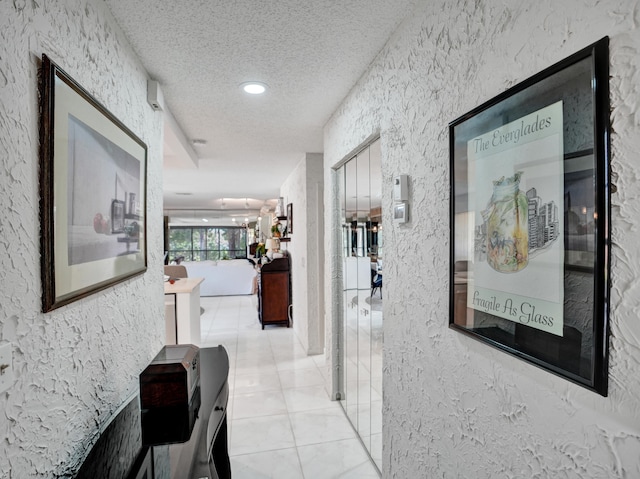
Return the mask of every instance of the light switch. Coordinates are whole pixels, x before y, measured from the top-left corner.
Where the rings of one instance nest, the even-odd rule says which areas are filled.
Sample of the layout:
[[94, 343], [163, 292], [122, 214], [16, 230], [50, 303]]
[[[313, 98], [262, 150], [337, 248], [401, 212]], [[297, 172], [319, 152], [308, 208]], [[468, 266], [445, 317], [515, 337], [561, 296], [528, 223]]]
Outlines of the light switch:
[[5, 391], [14, 384], [14, 373], [12, 361], [12, 348], [10, 343], [0, 345], [0, 393]]

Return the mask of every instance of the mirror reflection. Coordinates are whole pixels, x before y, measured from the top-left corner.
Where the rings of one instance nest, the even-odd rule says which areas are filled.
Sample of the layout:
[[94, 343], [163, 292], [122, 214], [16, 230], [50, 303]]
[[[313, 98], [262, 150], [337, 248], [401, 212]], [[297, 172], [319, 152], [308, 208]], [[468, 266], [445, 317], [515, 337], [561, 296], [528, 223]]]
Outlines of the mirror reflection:
[[378, 138], [345, 164], [337, 173], [342, 188], [340, 196], [342, 227], [343, 303], [341, 359], [342, 384], [341, 403], [347, 415], [378, 468], [381, 468], [382, 444], [382, 353], [383, 333], [382, 329], [383, 267], [382, 221], [381, 214], [381, 192], [382, 188], [380, 142]]

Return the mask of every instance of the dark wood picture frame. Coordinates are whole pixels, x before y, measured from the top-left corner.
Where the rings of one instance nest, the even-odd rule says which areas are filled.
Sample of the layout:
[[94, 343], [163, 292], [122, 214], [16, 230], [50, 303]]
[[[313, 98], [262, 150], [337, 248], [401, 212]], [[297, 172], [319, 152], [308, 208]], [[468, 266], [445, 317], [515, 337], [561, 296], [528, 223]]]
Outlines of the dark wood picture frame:
[[[449, 327], [605, 396], [608, 388], [608, 334], [610, 282], [610, 153], [608, 36], [600, 40], [515, 86], [450, 123], [451, 262]], [[548, 162], [561, 173], [539, 174], [538, 185], [550, 181], [559, 203], [541, 201], [535, 188], [518, 191], [521, 174], [519, 163], [545, 172], [546, 165], [535, 164], [542, 154], [532, 146], [527, 154], [523, 145], [503, 145], [499, 142], [525, 143], [524, 135], [549, 124], [551, 117], [559, 134], [553, 136], [558, 155]], [[522, 310], [535, 303], [537, 291], [549, 286], [527, 280], [548, 273], [560, 283], [556, 306], [560, 319]], [[500, 289], [486, 279], [494, 277], [528, 290], [534, 299], [531, 303], [511, 301], [508, 293], [483, 296], [484, 291]], [[506, 216], [493, 221], [495, 211], [517, 217], [518, 226], [502, 237], [499, 228], [512, 223]], [[510, 182], [511, 196], [508, 204], [496, 191]], [[493, 165], [512, 167], [513, 178], [491, 169]], [[480, 151], [486, 146], [488, 150], [497, 144], [501, 148], [498, 153]], [[545, 117], [549, 108], [556, 108], [553, 116]], [[522, 124], [518, 135], [508, 133]], [[543, 233], [539, 217], [547, 222]], [[555, 331], [545, 330], [547, 323], [554, 326]], [[535, 126], [526, 128], [530, 116]], [[528, 267], [529, 273], [521, 274]]]
[[[73, 79], [44, 54], [39, 79], [40, 107], [40, 188], [42, 307], [44, 312], [50, 311], [145, 272], [147, 267], [146, 244], [146, 178], [147, 146], [133, 133]], [[130, 198], [136, 199], [133, 210], [125, 211], [125, 202]]]
[[286, 208], [287, 210], [287, 235], [291, 235], [293, 232], [293, 207], [292, 203], [288, 203]]

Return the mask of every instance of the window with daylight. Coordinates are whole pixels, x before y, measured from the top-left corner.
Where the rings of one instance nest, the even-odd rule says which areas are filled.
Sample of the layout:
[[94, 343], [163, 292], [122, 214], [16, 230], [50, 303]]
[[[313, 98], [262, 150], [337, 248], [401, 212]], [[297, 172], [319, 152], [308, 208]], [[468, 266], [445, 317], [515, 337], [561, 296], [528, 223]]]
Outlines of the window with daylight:
[[183, 261], [195, 261], [237, 259], [245, 259], [247, 255], [247, 229], [240, 227], [171, 227], [169, 233], [169, 257], [171, 261], [180, 257], [184, 257]]

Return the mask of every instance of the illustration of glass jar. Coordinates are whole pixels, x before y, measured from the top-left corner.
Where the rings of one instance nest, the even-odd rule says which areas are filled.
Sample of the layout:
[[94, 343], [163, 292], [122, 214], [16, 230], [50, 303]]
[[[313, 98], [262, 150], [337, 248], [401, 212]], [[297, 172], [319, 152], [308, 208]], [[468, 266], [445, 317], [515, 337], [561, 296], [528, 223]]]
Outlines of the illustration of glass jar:
[[514, 176], [493, 181], [493, 194], [487, 207], [482, 213], [486, 227], [487, 262], [495, 270], [502, 273], [512, 273], [520, 271], [528, 265], [528, 201], [526, 196], [519, 188], [522, 172], [516, 172]]

